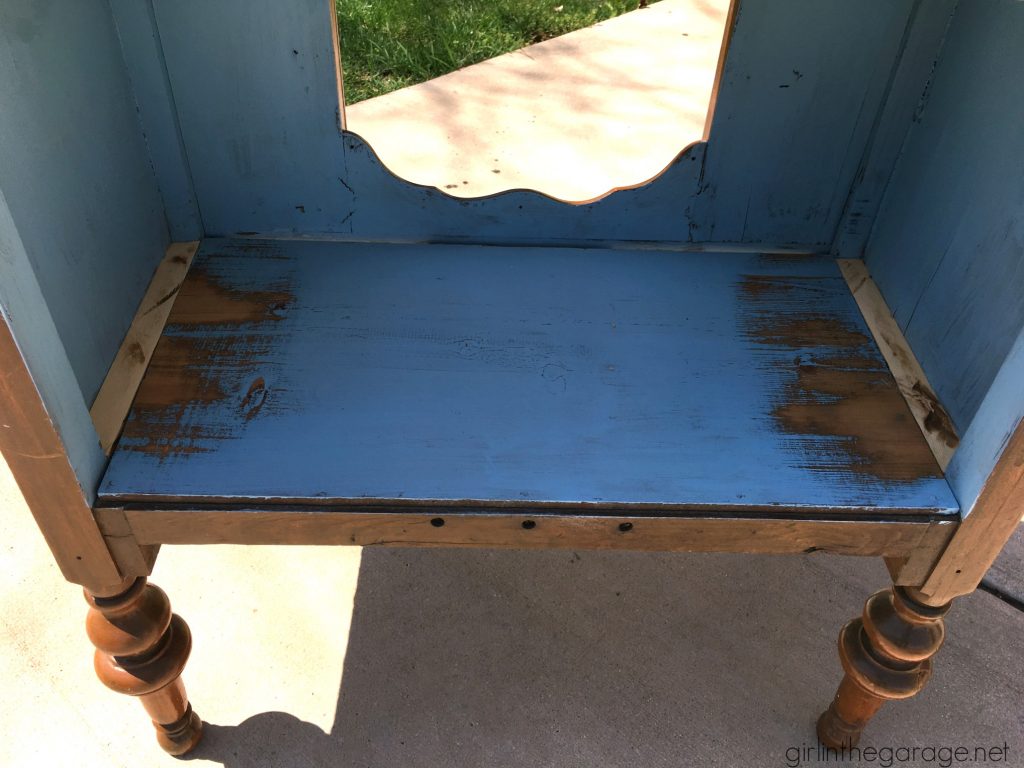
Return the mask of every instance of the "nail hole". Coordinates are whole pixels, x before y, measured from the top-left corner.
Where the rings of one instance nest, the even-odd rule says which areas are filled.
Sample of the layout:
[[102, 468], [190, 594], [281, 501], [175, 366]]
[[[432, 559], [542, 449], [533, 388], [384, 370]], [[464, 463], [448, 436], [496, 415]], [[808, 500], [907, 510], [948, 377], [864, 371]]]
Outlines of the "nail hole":
[[959, 575], [962, 572], [961, 569], [958, 569], [954, 572]]
[[633, 529], [633, 524], [630, 522], [624, 522], [619, 524], [618, 530], [622, 532], [627, 532]]
[[445, 520], [442, 518], [433, 518], [430, 522], [431, 525], [435, 527], [441, 527], [445, 525]]
[[530, 530], [536, 527], [536, 522], [533, 520], [524, 520], [522, 523], [522, 527], [525, 529]]

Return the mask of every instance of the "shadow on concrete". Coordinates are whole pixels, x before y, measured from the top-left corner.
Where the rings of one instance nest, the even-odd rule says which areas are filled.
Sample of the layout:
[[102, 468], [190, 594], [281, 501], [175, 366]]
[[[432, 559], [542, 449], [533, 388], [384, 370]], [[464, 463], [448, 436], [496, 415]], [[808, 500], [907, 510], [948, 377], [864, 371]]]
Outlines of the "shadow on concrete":
[[840, 674], [834, 648], [838, 627], [886, 577], [880, 562], [859, 561], [859, 578], [836, 578], [830, 566], [843, 559], [553, 551], [541, 552], [458, 550], [366, 549], [363, 554], [350, 638], [332, 733], [283, 712], [263, 712], [234, 727], [211, 725], [196, 755], [235, 768], [263, 766], [680, 766], [695, 758], [701, 765], [785, 764], [786, 749], [813, 744], [813, 721], [832, 695]]
[[[830, 699], [841, 674], [834, 646], [840, 624], [858, 613], [865, 597], [888, 581], [881, 560], [818, 555], [793, 557], [552, 551], [364, 549], [335, 721], [329, 734], [284, 712], [264, 712], [232, 727], [211, 725], [196, 755], [235, 768], [302, 766], [500, 767], [544, 766], [659, 767], [819, 764], [804, 751], [817, 749], [812, 724]], [[1019, 651], [1022, 614], [988, 594], [960, 598], [947, 622], [949, 633], [932, 682], [919, 697], [883, 707], [862, 744], [878, 748], [1009, 745], [1012, 765], [1024, 749], [1024, 726], [1019, 705], [1024, 696], [1024, 661]], [[935, 765], [910, 760], [900, 766]]]

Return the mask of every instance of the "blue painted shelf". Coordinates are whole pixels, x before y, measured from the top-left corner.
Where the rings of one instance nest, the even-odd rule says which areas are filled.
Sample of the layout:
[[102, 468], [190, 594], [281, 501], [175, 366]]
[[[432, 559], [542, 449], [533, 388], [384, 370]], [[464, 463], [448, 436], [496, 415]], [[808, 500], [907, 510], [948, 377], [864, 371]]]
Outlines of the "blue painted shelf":
[[545, 507], [592, 513], [603, 508], [674, 514], [775, 512], [813, 517], [956, 516], [956, 502], [902, 399], [833, 260], [818, 256], [421, 244], [366, 244], [300, 240], [205, 240], [176, 302], [101, 486], [101, 504], [158, 504], [382, 506], [389, 509]]

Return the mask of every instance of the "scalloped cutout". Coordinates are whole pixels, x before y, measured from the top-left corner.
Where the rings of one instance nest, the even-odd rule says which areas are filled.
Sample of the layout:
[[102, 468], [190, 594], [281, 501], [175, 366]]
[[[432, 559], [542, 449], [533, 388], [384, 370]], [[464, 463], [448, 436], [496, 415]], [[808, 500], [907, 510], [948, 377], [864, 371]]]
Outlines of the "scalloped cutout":
[[[591, 203], [617, 190], [642, 186], [663, 173], [692, 144], [704, 138], [730, 0], [665, 0], [651, 7], [490, 60], [424, 83], [346, 107], [346, 128], [360, 135], [392, 174], [413, 184], [431, 187], [455, 198], [480, 198], [517, 190], [533, 190], [561, 202]], [[559, 77], [548, 74], [557, 66]]]

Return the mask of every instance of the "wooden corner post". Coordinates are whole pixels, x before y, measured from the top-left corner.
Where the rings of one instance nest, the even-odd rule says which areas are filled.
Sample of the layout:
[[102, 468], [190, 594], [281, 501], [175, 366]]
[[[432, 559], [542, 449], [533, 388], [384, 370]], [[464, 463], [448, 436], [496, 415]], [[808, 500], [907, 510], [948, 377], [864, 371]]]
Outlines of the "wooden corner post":
[[145, 580], [153, 564], [154, 548], [140, 547], [132, 533], [101, 527], [82, 490], [59, 433], [46, 408], [5, 318], [0, 314], [0, 449], [66, 580], [83, 585], [90, 608], [86, 623], [89, 637], [97, 648], [94, 665], [101, 680], [112, 689], [139, 697], [156, 726], [159, 744], [171, 754], [183, 754], [195, 746], [201, 735], [201, 723], [189, 705], [180, 676], [192, 645], [188, 626], [172, 613], [165, 594]]

